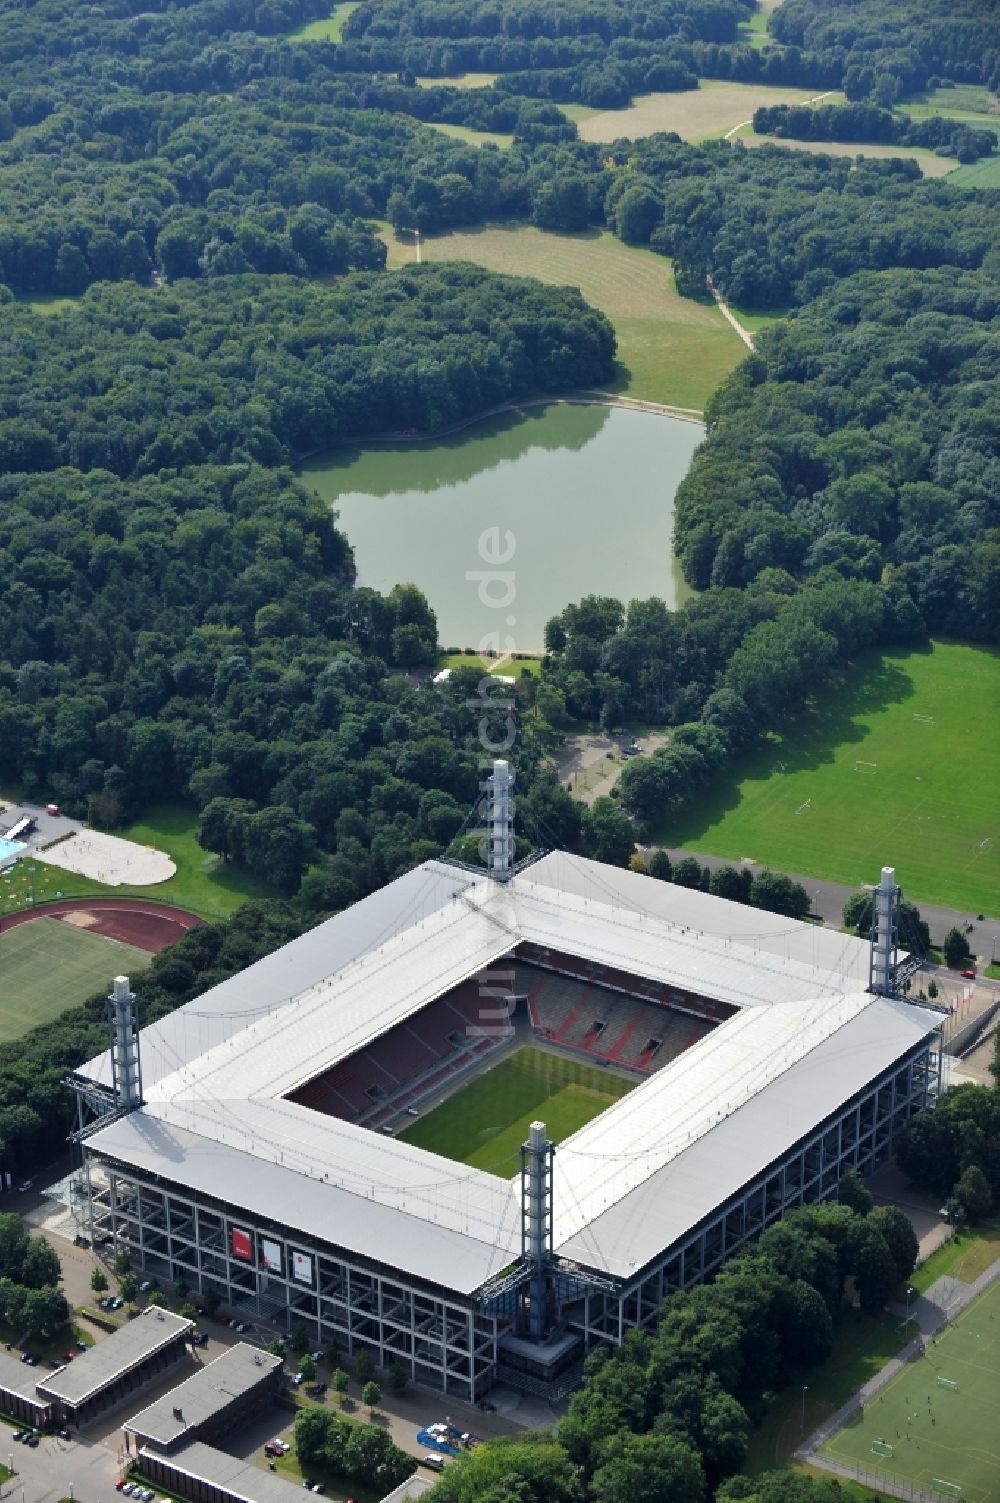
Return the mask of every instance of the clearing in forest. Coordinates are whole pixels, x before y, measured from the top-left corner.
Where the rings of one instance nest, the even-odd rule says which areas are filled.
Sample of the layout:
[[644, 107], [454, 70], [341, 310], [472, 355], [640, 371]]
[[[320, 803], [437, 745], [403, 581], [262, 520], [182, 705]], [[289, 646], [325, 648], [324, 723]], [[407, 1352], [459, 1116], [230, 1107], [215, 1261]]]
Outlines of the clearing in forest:
[[[677, 295], [670, 262], [648, 250], [626, 246], [607, 230], [570, 235], [556, 234], [529, 227], [488, 227], [421, 239], [421, 257], [427, 261], [467, 260], [499, 272], [535, 277], [544, 282], [578, 287], [588, 303], [604, 312], [614, 324], [622, 373], [614, 389], [636, 398], [700, 412], [719, 383], [746, 356], [746, 348], [713, 304], [697, 302]], [[416, 260], [413, 245], [387, 231], [391, 265]]]
[[297, 41], [312, 41], [321, 40], [339, 43], [342, 39], [343, 26], [350, 14], [358, 8], [360, 0], [342, 0], [342, 3], [334, 4], [328, 17], [312, 21], [301, 26], [287, 34], [286, 39]]
[[703, 80], [697, 90], [649, 94], [637, 97], [632, 105], [625, 109], [597, 111], [568, 108], [565, 112], [577, 122], [579, 136], [586, 141], [609, 142], [622, 138], [634, 139], [660, 132], [676, 132], [685, 140], [696, 141], [724, 136], [751, 119], [756, 108], [781, 104], [804, 104], [813, 96], [812, 92], [797, 88]]
[[746, 857], [781, 870], [855, 886], [876, 881], [882, 865], [894, 865], [907, 899], [1000, 917], [1000, 815], [995, 794], [1000, 782], [1000, 746], [995, 730], [1000, 684], [1000, 657], [995, 650], [940, 640], [920, 651], [863, 654], [838, 683], [822, 692], [807, 712], [745, 756], [712, 789], [654, 832], [661, 842], [736, 860]]

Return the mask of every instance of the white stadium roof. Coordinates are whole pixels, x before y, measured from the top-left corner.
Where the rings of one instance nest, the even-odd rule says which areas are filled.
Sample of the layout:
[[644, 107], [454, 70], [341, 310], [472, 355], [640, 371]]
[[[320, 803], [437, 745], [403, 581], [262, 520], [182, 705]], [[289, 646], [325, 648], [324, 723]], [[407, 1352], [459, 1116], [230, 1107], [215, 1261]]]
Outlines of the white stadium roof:
[[[546, 856], [504, 885], [438, 861], [425, 864], [141, 1032], [145, 1106], [90, 1137], [93, 1150], [447, 1287], [470, 1294], [520, 1252], [519, 1186], [286, 1100], [286, 1095], [526, 942], [684, 988], [740, 1011], [560, 1146], [557, 1153], [555, 1243], [564, 1255], [626, 1278], [773, 1161], [938, 1024], [936, 1014], [867, 994], [869, 947], [864, 941], [562, 853]], [[77, 1073], [107, 1084], [109, 1058], [102, 1054]]]

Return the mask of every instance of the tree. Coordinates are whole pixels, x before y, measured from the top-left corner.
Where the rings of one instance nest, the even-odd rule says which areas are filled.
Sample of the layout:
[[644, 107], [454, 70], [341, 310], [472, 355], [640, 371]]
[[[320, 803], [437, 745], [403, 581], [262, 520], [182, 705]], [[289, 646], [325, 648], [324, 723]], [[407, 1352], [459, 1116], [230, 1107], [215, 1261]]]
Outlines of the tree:
[[970, 1164], [962, 1173], [954, 1187], [954, 1197], [970, 1222], [977, 1222], [988, 1216], [993, 1206], [993, 1194], [988, 1180], [980, 1168], [974, 1164]]
[[102, 1269], [96, 1267], [92, 1270], [90, 1284], [93, 1291], [100, 1293], [106, 1291], [109, 1287], [107, 1278]]
[[131, 1303], [135, 1300], [138, 1290], [138, 1283], [134, 1275], [130, 1273], [126, 1273], [120, 1278], [119, 1285], [119, 1291], [122, 1299], [127, 1303]]
[[167, 1300], [165, 1294], [160, 1289], [154, 1289], [149, 1295], [148, 1302], [149, 1306], [162, 1308], [167, 1306]]
[[870, 1312], [881, 1310], [898, 1284], [896, 1264], [884, 1239], [878, 1229], [867, 1220], [859, 1220], [850, 1240], [852, 1271], [861, 1309]]
[[857, 1172], [849, 1171], [841, 1180], [838, 1189], [838, 1200], [860, 1215], [865, 1215], [872, 1210], [874, 1203], [872, 1195]]
[[956, 927], [952, 927], [945, 936], [942, 947], [945, 962], [949, 968], [956, 969], [962, 968], [971, 957], [968, 941], [964, 933]]
[[[353, 1480], [376, 1491], [380, 1496], [398, 1486], [416, 1470], [416, 1459], [400, 1451], [385, 1430], [373, 1424], [356, 1424], [348, 1427], [343, 1455], [343, 1469]], [[327, 1416], [336, 1425], [344, 1426], [344, 1422], [333, 1416]]]
[[673, 884], [695, 890], [700, 890], [702, 886], [703, 869], [700, 863], [693, 857], [685, 857], [674, 865], [673, 874]]
[[23, 1323], [29, 1333], [38, 1336], [49, 1336], [66, 1325], [70, 1316], [70, 1308], [62, 1291], [51, 1288], [31, 1289], [26, 1291]]
[[279, 1337], [275, 1337], [269, 1344], [267, 1348], [268, 1352], [280, 1358], [284, 1359], [287, 1354], [287, 1347], [285, 1341]]
[[886, 1243], [895, 1264], [898, 1280], [901, 1284], [908, 1279], [914, 1270], [919, 1254], [919, 1240], [911, 1222], [905, 1213], [897, 1206], [880, 1206], [875, 1207], [868, 1214], [867, 1219], [879, 1231]]
[[375, 1380], [370, 1380], [364, 1384], [362, 1391], [362, 1402], [373, 1412], [381, 1399], [382, 1393], [380, 1385]]
[[337, 1395], [342, 1408], [346, 1402], [349, 1389], [349, 1375], [343, 1367], [338, 1367], [331, 1373], [331, 1385]]
[[596, 860], [619, 866], [626, 867], [635, 847], [635, 833], [631, 822], [628, 817], [610, 798], [601, 796], [584, 812], [582, 820], [583, 835], [589, 852]]
[[801, 920], [808, 915], [811, 905], [808, 893], [802, 885], [793, 881], [788, 876], [765, 869], [754, 875], [750, 889], [750, 902], [752, 906]]
[[374, 1362], [369, 1351], [363, 1348], [354, 1355], [354, 1375], [358, 1382], [363, 1383], [369, 1380], [374, 1375]]
[[668, 852], [660, 847], [653, 851], [648, 864], [648, 872], [650, 876], [661, 881], [670, 882], [672, 878], [672, 864]]
[[303, 1466], [312, 1467], [324, 1464], [329, 1428], [328, 1423], [329, 1415], [320, 1406], [310, 1406], [299, 1410], [294, 1423], [294, 1443], [296, 1455]]
[[435, 1503], [583, 1503], [584, 1491], [579, 1477], [565, 1450], [542, 1433], [536, 1438], [523, 1439], [497, 1438], [461, 1455], [449, 1464], [434, 1489]]
[[395, 1392], [401, 1392], [407, 1387], [409, 1379], [406, 1368], [399, 1361], [394, 1361], [388, 1369], [386, 1375], [390, 1388]]
[[297, 1320], [293, 1326], [288, 1343], [290, 1349], [297, 1354], [305, 1353], [309, 1345], [309, 1335], [303, 1320]]
[[31, 1288], [39, 1288], [56, 1285], [61, 1277], [60, 1261], [57, 1254], [44, 1237], [37, 1236], [30, 1238], [26, 1247], [20, 1273], [20, 1282]]
[[298, 1373], [305, 1382], [310, 1383], [315, 1380], [317, 1371], [316, 1363], [310, 1354], [306, 1353], [301, 1356], [298, 1365]]
[[705, 1494], [705, 1480], [699, 1457], [693, 1448], [674, 1436], [653, 1434], [634, 1436], [616, 1435], [605, 1447], [605, 1460], [593, 1475], [591, 1493], [594, 1503], [660, 1503], [665, 1498], [673, 1503], [700, 1503]]

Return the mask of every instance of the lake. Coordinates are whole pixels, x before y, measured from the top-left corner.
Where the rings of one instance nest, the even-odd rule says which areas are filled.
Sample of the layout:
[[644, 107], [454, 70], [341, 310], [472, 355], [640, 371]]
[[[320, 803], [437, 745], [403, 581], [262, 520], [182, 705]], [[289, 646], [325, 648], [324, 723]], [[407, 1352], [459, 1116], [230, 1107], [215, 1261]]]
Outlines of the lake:
[[492, 645], [511, 650], [541, 649], [545, 621], [588, 592], [628, 599], [658, 595], [673, 607], [690, 594], [671, 552], [674, 493], [704, 435], [700, 424], [618, 407], [548, 404], [487, 419], [442, 440], [332, 450], [303, 464], [300, 478], [336, 508], [340, 526], [354, 547], [359, 583], [385, 592], [398, 582], [414, 582], [424, 591], [437, 615], [441, 645], [458, 648]]

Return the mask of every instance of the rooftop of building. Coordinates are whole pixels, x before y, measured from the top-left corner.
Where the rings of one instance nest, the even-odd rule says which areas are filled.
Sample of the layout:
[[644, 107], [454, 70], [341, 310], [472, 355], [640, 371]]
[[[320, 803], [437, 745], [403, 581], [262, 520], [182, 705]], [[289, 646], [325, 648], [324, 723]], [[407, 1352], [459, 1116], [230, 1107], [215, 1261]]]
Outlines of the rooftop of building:
[[38, 1379], [37, 1370], [5, 1352], [0, 1351], [0, 1389], [31, 1403], [43, 1405], [49, 1401], [37, 1392]]
[[39, 1392], [74, 1406], [79, 1405], [180, 1337], [184, 1337], [193, 1327], [193, 1322], [166, 1309], [151, 1306], [57, 1371], [38, 1380]]
[[123, 1428], [164, 1449], [173, 1445], [194, 1428], [205, 1423], [249, 1392], [282, 1365], [281, 1358], [242, 1342], [225, 1350], [222, 1354], [126, 1422]]
[[[288, 1101], [286, 1095], [527, 942], [736, 1007], [736, 1014], [559, 1147], [556, 1180], [556, 1249], [627, 1279], [651, 1241], [680, 1235], [719, 1200], [718, 1183], [750, 1179], [937, 1026], [937, 1015], [868, 994], [869, 946], [859, 939], [566, 854], [546, 856], [503, 884], [441, 862], [428, 862], [142, 1032], [145, 1107], [93, 1134], [93, 1150], [184, 1186], [452, 1289], [472, 1293], [520, 1253], [519, 1180], [506, 1181]], [[79, 1073], [106, 1083], [108, 1059], [102, 1054]]]
[[200, 1442], [191, 1442], [167, 1458], [154, 1451], [140, 1450], [140, 1462], [145, 1457], [168, 1465], [192, 1480], [198, 1480], [227, 1491], [243, 1503], [301, 1503], [302, 1491], [299, 1484]]

